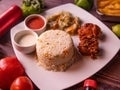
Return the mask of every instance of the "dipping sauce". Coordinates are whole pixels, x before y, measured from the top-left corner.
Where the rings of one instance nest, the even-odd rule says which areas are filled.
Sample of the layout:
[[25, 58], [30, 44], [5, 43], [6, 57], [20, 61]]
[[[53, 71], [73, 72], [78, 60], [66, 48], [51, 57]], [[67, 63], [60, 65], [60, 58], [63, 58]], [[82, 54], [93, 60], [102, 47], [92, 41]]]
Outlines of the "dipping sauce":
[[13, 39], [13, 43], [16, 49], [20, 52], [24, 54], [28, 54], [34, 51], [35, 51], [36, 47], [36, 42], [38, 37], [37, 33], [33, 32], [35, 31], [27, 30], [22, 30], [20, 31], [19, 31], [15, 33], [14, 32]]
[[34, 30], [35, 29], [39, 29], [43, 27], [45, 23], [43, 19], [40, 17], [36, 17], [38, 16], [32, 18], [26, 23], [29, 28]]
[[23, 36], [18, 40], [18, 44], [20, 44], [22, 46], [28, 46], [33, 45], [36, 41], [36, 37], [31, 34], [28, 34]]
[[97, 0], [98, 7], [98, 11], [106, 15], [115, 16], [120, 16], [120, 0]]

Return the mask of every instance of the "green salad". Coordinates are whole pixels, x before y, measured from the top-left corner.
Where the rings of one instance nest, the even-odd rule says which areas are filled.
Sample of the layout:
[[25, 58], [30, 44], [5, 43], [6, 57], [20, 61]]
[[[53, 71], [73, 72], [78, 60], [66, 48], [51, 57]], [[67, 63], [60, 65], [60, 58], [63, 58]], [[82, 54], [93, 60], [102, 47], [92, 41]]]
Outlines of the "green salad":
[[21, 9], [22, 9], [24, 17], [25, 16], [27, 16], [31, 14], [37, 14], [43, 12], [44, 4], [44, 0], [23, 0], [22, 3]]

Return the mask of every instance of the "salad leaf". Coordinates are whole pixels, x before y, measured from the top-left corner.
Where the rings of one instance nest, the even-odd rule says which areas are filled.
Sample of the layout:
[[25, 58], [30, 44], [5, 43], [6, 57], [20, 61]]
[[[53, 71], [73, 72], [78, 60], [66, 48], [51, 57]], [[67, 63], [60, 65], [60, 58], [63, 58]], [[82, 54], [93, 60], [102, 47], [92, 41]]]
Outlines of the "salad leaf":
[[40, 13], [44, 11], [44, 0], [23, 0], [22, 3], [21, 9], [22, 9], [24, 17], [25, 16], [27, 16], [31, 14], [36, 14]]

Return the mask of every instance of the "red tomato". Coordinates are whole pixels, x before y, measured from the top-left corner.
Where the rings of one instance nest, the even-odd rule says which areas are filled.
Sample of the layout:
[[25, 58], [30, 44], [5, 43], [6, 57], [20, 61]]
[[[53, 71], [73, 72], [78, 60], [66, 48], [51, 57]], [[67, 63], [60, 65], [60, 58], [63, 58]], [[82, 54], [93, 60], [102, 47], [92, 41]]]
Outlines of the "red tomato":
[[0, 88], [2, 89], [6, 89], [10, 88], [11, 83], [19, 76], [24, 75], [25, 72], [23, 67], [16, 57], [6, 57], [8, 58], [4, 58], [0, 60]]
[[31, 81], [28, 77], [24, 76], [19, 76], [21, 77], [16, 78], [11, 85], [10, 90], [34, 90], [34, 89], [33, 85]]

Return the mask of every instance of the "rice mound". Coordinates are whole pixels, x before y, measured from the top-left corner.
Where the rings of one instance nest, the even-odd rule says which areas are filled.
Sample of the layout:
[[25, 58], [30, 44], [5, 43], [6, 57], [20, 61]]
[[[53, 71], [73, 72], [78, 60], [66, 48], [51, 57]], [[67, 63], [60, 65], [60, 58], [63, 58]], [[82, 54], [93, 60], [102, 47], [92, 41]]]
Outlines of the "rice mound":
[[58, 30], [49, 30], [47, 31], [46, 31], [40, 35], [36, 43], [36, 49], [37, 61], [38, 65], [42, 66], [45, 69], [51, 71], [64, 71], [69, 67], [75, 62], [75, 56], [76, 52], [72, 39], [70, 35], [64, 31]]

